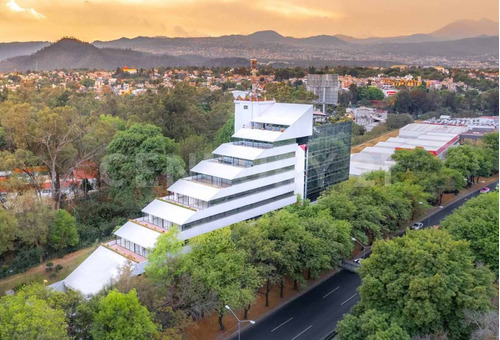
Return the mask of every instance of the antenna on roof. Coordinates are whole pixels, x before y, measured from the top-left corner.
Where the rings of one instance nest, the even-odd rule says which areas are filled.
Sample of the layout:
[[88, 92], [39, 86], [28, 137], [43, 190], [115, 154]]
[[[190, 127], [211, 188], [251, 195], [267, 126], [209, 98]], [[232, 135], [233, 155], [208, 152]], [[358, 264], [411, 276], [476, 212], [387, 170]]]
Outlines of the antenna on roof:
[[252, 59], [250, 60], [251, 64], [251, 75], [252, 93], [252, 97], [256, 97], [257, 83], [257, 59]]

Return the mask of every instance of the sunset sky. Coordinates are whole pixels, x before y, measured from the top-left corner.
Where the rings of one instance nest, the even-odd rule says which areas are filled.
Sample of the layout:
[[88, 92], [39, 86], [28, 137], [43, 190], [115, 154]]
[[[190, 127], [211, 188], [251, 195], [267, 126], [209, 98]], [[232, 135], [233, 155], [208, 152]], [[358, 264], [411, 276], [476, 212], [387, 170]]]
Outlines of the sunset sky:
[[229, 34], [247, 34], [255, 31], [273, 29], [284, 35], [300, 37], [322, 34], [345, 34], [357, 37], [405, 35], [416, 33], [427, 33], [459, 19], [489, 19], [498, 22], [499, 0], [420, 0], [416, 1], [400, 0], [263, 0], [245, 1], [235, 0], [40, 0], [0, 0], [0, 38], [1, 42], [40, 40], [54, 41], [64, 36], [73, 36], [86, 41], [117, 39], [121, 37], [156, 36], [188, 37], [193, 36], [217, 36]]

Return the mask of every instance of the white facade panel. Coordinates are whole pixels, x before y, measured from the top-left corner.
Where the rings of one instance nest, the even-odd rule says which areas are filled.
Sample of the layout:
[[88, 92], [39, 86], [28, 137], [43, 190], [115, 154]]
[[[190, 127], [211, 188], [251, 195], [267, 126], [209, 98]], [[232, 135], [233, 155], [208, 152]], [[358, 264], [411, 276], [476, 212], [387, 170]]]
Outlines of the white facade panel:
[[295, 190], [295, 185], [296, 184], [292, 183], [287, 185], [282, 186], [239, 198], [215, 205], [206, 209], [199, 211], [188, 220], [187, 219], [186, 223], [194, 222], [200, 219], [218, 214], [251, 204], [287, 193]]
[[275, 105], [275, 101], [239, 101], [234, 101], [235, 105], [235, 131], [241, 128], [250, 126], [251, 120], [257, 117], [261, 114], [268, 110], [271, 106]]
[[233, 166], [228, 164], [221, 163], [214, 160], [203, 160], [190, 170], [194, 172], [211, 176], [230, 180], [234, 178], [246, 168]]
[[[312, 105], [279, 103], [274, 104], [267, 110], [260, 115], [252, 119], [252, 122], [280, 125], [290, 126], [296, 123], [298, 120], [306, 115], [306, 111], [310, 109], [312, 110]], [[312, 115], [311, 118], [312, 121]]]
[[223, 188], [211, 199], [216, 199], [236, 194], [242, 192], [247, 191], [268, 185], [295, 178], [295, 171], [284, 172], [280, 174], [259, 178], [251, 181], [247, 181], [243, 183], [230, 186], [230, 187]]
[[298, 138], [305, 136], [309, 136], [312, 135], [313, 119], [313, 107], [314, 106], [310, 105], [308, 110], [298, 119], [296, 123], [287, 128], [278, 138], [277, 141], [281, 141], [286, 140]]
[[304, 149], [300, 146], [296, 144], [296, 154], [295, 161], [296, 159], [295, 172], [295, 194], [299, 194], [301, 198], [305, 198], [304, 188], [305, 190], [305, 161], [306, 153]]
[[190, 239], [190, 238], [204, 234], [230, 225], [236, 223], [253, 218], [257, 217], [266, 213], [279, 209], [296, 202], [296, 198], [297, 197], [293, 196], [280, 200], [252, 209], [233, 215], [214, 221], [194, 227], [190, 229], [180, 232], [179, 238], [182, 240]]
[[254, 160], [258, 158], [267, 149], [262, 149], [251, 147], [239, 145], [235, 145], [232, 143], [223, 143], [216, 149], [211, 154], [239, 158], [247, 160]]
[[295, 152], [298, 144], [294, 143], [292, 144], [275, 147], [268, 149], [264, 149], [262, 153], [257, 157], [257, 159], [261, 159], [274, 156], [285, 154], [292, 152]]
[[214, 197], [222, 189], [210, 185], [191, 180], [189, 180], [190, 177], [185, 179], [181, 179], [177, 181], [171, 186], [168, 189], [169, 191], [199, 199], [204, 201], [208, 201]]
[[295, 165], [295, 158], [288, 158], [284, 159], [275, 161], [254, 166], [243, 169], [234, 179], [242, 178], [253, 175], [264, 173], [270, 171], [276, 170], [290, 166]]
[[184, 224], [196, 211], [186, 208], [178, 206], [174, 204], [168, 203], [158, 199], [155, 199], [142, 210], [142, 212], [155, 216], [174, 223], [180, 225]]
[[126, 223], [114, 233], [115, 235], [125, 239], [145, 248], [149, 249], [153, 248], [158, 238], [161, 234], [148, 228], [139, 225], [139, 224], [129, 221]]
[[277, 141], [284, 132], [265, 130], [246, 128], [242, 128], [235, 132], [235, 134], [231, 137], [236, 138], [245, 139], [265, 142], [269, 142], [271, 143]]

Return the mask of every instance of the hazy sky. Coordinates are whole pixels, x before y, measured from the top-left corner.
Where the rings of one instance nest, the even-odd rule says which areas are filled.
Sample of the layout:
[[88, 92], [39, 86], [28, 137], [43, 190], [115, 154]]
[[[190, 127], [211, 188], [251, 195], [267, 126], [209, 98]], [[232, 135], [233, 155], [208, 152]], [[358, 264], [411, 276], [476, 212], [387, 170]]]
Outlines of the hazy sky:
[[117, 39], [121, 37], [152, 36], [216, 36], [228, 34], [246, 34], [260, 30], [273, 29], [284, 35], [300, 37], [322, 34], [345, 34], [358, 37], [403, 35], [415, 33], [427, 33], [456, 20], [486, 18], [498, 22], [499, 0], [289, 0], [218, 0], [10, 0], [0, 0], [0, 41], [56, 40], [64, 36], [73, 36], [86, 41]]

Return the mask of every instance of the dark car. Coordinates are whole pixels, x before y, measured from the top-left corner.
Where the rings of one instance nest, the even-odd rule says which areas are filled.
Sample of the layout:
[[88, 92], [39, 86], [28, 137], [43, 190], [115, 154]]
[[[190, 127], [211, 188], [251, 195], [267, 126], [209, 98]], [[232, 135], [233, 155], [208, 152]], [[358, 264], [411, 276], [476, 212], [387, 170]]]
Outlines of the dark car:
[[424, 228], [424, 227], [423, 223], [419, 222], [414, 223], [412, 226], [410, 226], [411, 231], [412, 230], [420, 230]]

